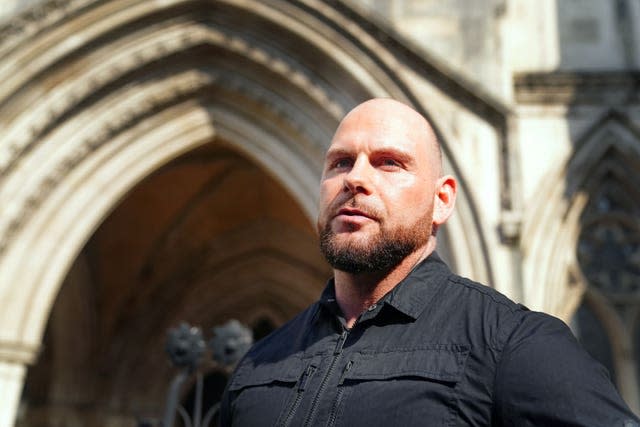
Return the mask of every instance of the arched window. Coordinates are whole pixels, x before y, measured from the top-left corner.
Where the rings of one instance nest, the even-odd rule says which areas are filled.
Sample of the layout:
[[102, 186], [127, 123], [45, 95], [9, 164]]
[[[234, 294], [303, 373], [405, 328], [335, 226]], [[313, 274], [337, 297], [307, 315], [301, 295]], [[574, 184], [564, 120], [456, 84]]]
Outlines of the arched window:
[[624, 397], [630, 402], [637, 399], [639, 382], [635, 379], [640, 359], [638, 340], [634, 339], [637, 314], [640, 309], [640, 156], [637, 133], [624, 117], [613, 114], [587, 135], [586, 139], [579, 143], [570, 166], [567, 179], [569, 191], [586, 196], [587, 201], [580, 215], [576, 252], [576, 259], [587, 289], [584, 299], [574, 315], [572, 326], [578, 338], [591, 355], [608, 368], [614, 381]]

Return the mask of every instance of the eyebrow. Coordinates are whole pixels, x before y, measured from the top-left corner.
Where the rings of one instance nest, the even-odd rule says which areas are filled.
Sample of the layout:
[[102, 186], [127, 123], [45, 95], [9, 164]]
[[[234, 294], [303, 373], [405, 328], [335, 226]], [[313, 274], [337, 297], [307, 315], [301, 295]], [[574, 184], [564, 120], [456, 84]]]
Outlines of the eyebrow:
[[[415, 163], [415, 159], [407, 152], [394, 147], [384, 147], [375, 150], [371, 153], [371, 157], [382, 157], [387, 156], [395, 158], [405, 163]], [[325, 158], [328, 160], [343, 157], [352, 157], [354, 154], [353, 150], [342, 148], [330, 148], [327, 152]]]
[[388, 156], [398, 160], [406, 164], [411, 164], [415, 163], [415, 157], [409, 153], [403, 150], [398, 149], [394, 147], [386, 147], [388, 148], [383, 148], [376, 150], [372, 153], [373, 156], [382, 157]]
[[326, 153], [325, 158], [327, 159], [346, 156], [351, 156], [353, 155], [352, 151], [346, 149], [340, 148], [330, 148]]

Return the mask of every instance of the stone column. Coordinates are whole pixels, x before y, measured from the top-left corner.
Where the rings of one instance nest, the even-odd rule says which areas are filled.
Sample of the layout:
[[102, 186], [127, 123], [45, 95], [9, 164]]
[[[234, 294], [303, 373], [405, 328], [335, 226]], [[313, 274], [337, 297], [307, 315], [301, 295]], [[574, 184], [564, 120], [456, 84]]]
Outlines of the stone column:
[[22, 391], [25, 376], [27, 369], [27, 365], [33, 362], [37, 353], [37, 348], [20, 343], [0, 342], [0, 427], [13, 427], [15, 420]]

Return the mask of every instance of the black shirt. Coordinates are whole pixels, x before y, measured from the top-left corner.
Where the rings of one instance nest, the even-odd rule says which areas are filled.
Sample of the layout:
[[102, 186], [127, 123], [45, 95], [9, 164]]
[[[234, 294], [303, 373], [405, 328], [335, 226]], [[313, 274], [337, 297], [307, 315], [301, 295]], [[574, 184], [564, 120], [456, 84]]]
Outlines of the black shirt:
[[253, 347], [237, 367], [223, 398], [221, 416], [222, 426], [419, 426], [636, 426], [640, 425], [614, 388], [605, 369], [583, 351], [564, 322], [543, 313], [532, 312], [490, 288], [453, 274], [434, 252], [388, 294], [362, 314], [351, 329], [347, 329], [336, 302], [333, 280], [329, 282], [319, 301]]

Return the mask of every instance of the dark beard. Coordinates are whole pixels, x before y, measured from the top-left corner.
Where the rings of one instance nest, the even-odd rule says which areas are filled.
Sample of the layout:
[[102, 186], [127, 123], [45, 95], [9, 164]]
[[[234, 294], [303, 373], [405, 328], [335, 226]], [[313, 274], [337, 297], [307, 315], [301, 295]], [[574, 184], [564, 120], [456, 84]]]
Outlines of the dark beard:
[[421, 229], [420, 225], [409, 228], [404, 228], [390, 232], [382, 230], [367, 246], [348, 244], [339, 247], [334, 240], [335, 234], [332, 230], [329, 222], [320, 232], [320, 248], [327, 261], [334, 269], [354, 274], [377, 272], [387, 272], [399, 265], [401, 261], [428, 241], [431, 230]]

